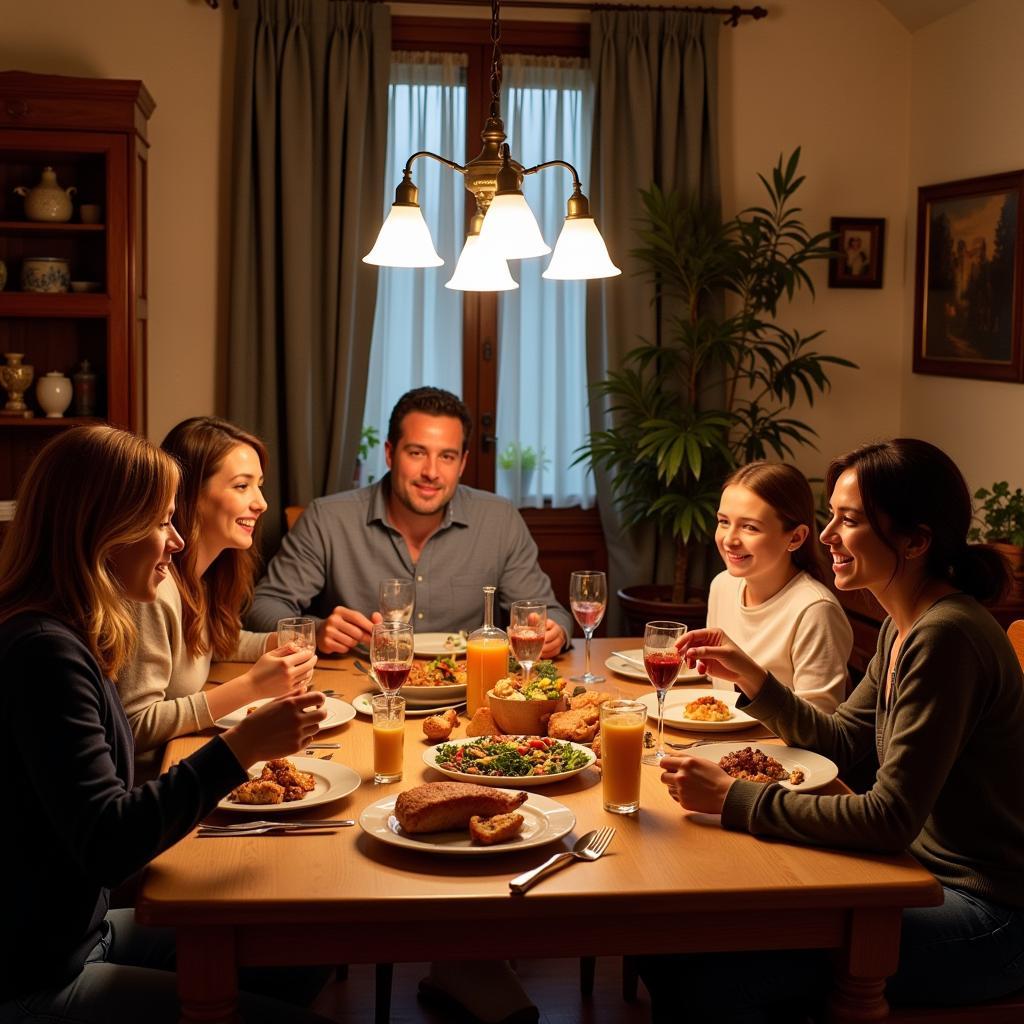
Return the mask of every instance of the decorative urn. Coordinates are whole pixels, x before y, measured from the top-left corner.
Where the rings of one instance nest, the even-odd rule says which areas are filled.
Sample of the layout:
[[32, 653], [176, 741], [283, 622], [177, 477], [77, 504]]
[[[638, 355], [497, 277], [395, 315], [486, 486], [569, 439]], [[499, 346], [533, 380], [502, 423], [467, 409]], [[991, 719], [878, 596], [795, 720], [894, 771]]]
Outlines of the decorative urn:
[[52, 167], [44, 167], [39, 184], [30, 189], [25, 186], [19, 186], [13, 190], [24, 198], [26, 218], [32, 221], [51, 222], [65, 222], [71, 220], [72, 210], [71, 196], [77, 189], [73, 186], [66, 189], [58, 185], [57, 177]]
[[72, 399], [72, 385], [68, 377], [58, 371], [52, 371], [39, 379], [36, 386], [36, 393], [38, 402], [48, 418], [62, 418]]
[[11, 415], [30, 418], [32, 414], [23, 399], [24, 392], [30, 387], [34, 374], [34, 368], [30, 365], [23, 364], [23, 353], [4, 353], [6, 363], [0, 366], [0, 384], [8, 393], [9, 397], [2, 411], [3, 415]]

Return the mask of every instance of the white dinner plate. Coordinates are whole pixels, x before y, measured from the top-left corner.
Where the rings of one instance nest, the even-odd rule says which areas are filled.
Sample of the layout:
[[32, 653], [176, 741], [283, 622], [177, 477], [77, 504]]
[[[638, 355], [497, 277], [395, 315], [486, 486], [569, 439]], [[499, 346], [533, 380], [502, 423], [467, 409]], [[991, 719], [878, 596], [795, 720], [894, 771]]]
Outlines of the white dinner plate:
[[449, 633], [435, 632], [414, 633], [414, 652], [416, 657], [433, 658], [443, 655], [450, 655], [456, 657], [464, 657], [466, 652], [466, 637], [461, 635], [457, 630]]
[[[439, 706], [414, 706], [407, 703], [406, 710], [406, 717], [423, 717], [438, 713], [449, 708], [460, 710], [465, 707], [465, 701], [458, 703], [450, 703]], [[367, 691], [354, 698], [352, 703], [356, 711], [367, 716], [372, 716], [371, 698], [377, 694], [373, 691]]]
[[[605, 667], [617, 674], [649, 683], [649, 678], [643, 666], [643, 648], [628, 650], [621, 652], [633, 658], [639, 663], [639, 665], [613, 654], [605, 660]], [[684, 665], [680, 668], [675, 685], [700, 681], [706, 677], [694, 668], [689, 668]]]
[[830, 759], [811, 751], [758, 741], [745, 742], [741, 740], [703, 744], [685, 752], [716, 763], [726, 754], [743, 749], [748, 746], [758, 749], [780, 762], [787, 771], [798, 769], [805, 773], [805, 781], [797, 786], [789, 782], [779, 782], [781, 786], [799, 792], [809, 791], [828, 784], [838, 776], [838, 767]]
[[518, 788], [535, 787], [569, 779], [590, 767], [597, 761], [592, 749], [581, 744], [569, 742], [569, 746], [581, 751], [587, 755], [587, 762], [581, 766], [570, 771], [551, 775], [519, 776], [487, 776], [465, 773], [441, 766], [437, 762], [438, 748], [443, 745], [473, 745], [488, 737], [471, 737], [449, 740], [423, 751], [423, 760], [427, 766], [455, 780], [481, 785]]
[[422, 686], [404, 685], [399, 692], [406, 700], [407, 706], [430, 707], [446, 706], [456, 703], [464, 703], [467, 698], [467, 683], [459, 684], [444, 684], [436, 686]]
[[403, 832], [393, 813], [397, 795], [384, 797], [365, 808], [359, 818], [359, 824], [367, 834], [389, 844], [428, 853], [451, 855], [482, 855], [517, 851], [549, 843], [562, 838], [575, 827], [575, 816], [571, 810], [558, 802], [540, 795], [531, 793], [526, 802], [516, 810], [524, 816], [523, 827], [519, 835], [508, 841], [488, 846], [472, 843], [467, 828], [457, 831], [407, 834]]
[[[335, 728], [354, 719], [356, 712], [354, 707], [347, 702], [330, 696], [325, 696], [323, 707], [328, 716], [320, 724], [320, 731]], [[214, 725], [224, 729], [230, 728], [239, 724], [247, 717], [248, 709], [261, 707], [274, 698], [266, 698], [253, 701], [217, 720]]]
[[[217, 804], [220, 810], [235, 811], [260, 815], [303, 811], [310, 807], [331, 802], [351, 794], [358, 788], [362, 780], [360, 775], [350, 767], [320, 758], [295, 755], [287, 758], [300, 771], [314, 774], [315, 788], [301, 800], [272, 804], [245, 804], [232, 801], [226, 797]], [[252, 766], [249, 772], [251, 778], [259, 778], [265, 762], [261, 761]]]
[[[712, 690], [695, 690], [675, 691], [671, 690], [666, 694], [664, 724], [695, 732], [726, 732], [740, 730], [760, 723], [735, 706], [739, 694], [734, 691]], [[685, 706], [703, 695], [716, 698], [729, 707], [732, 712], [732, 718], [724, 721], [706, 721], [692, 720], [685, 717]], [[657, 695], [653, 692], [637, 698], [648, 707], [649, 719], [657, 722]]]

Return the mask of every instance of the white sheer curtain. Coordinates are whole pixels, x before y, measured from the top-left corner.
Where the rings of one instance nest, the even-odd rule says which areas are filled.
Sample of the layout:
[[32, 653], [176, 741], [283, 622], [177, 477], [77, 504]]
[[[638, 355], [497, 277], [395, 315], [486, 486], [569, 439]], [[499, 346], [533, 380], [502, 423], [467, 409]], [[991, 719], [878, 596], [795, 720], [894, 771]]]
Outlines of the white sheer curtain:
[[[570, 465], [589, 428], [585, 336], [586, 283], [542, 280], [541, 274], [550, 257], [509, 262], [520, 289], [499, 296], [499, 366], [497, 428], [499, 459], [496, 490], [519, 506], [541, 507], [547, 497], [554, 507], [594, 505], [595, 485], [583, 466]], [[507, 54], [504, 59], [502, 108], [513, 156], [526, 167], [551, 159], [562, 159], [576, 166], [587, 194], [592, 118], [592, 83], [587, 60]], [[554, 246], [566, 213], [566, 202], [573, 188], [570, 174], [562, 168], [551, 168], [525, 178], [523, 191], [549, 245]], [[502, 461], [513, 463], [512, 469], [502, 469]]]
[[[450, 256], [461, 251], [464, 229], [465, 180], [431, 159], [422, 157], [413, 164], [413, 181], [419, 189], [419, 201], [437, 250], [447, 264], [430, 272], [413, 269], [380, 268], [363, 423], [378, 428], [382, 444], [371, 451], [362, 469], [362, 482], [380, 478], [386, 470], [383, 451], [388, 416], [398, 397], [411, 388], [427, 384], [462, 394], [462, 293], [443, 288], [455, 268]], [[390, 208], [408, 156], [419, 150], [431, 150], [463, 164], [465, 145], [465, 54], [393, 52], [391, 68], [384, 218]]]

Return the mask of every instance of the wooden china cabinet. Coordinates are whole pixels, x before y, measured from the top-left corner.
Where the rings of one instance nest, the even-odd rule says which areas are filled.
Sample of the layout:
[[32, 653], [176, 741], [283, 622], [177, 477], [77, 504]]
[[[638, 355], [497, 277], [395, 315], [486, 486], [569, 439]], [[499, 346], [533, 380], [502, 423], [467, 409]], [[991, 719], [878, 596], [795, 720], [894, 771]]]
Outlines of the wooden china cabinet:
[[[0, 415], [0, 501], [10, 499], [35, 452], [58, 431], [83, 422], [105, 422], [143, 433], [146, 425], [145, 394], [147, 295], [146, 236], [148, 121], [155, 105], [142, 82], [43, 75], [0, 71], [0, 258], [7, 266], [7, 285], [0, 293], [0, 363], [7, 352], [24, 353], [24, 363], [33, 365], [36, 377], [24, 397], [35, 415], [29, 419]], [[85, 419], [73, 416], [74, 402], [62, 419], [45, 419], [36, 399], [36, 382], [47, 372], [59, 371], [71, 379], [84, 359], [96, 375], [94, 416]], [[23, 199], [13, 189], [38, 185], [44, 167], [52, 167], [62, 188], [75, 186], [72, 218], [65, 223], [27, 221]], [[36, 256], [67, 259], [72, 280], [97, 283], [94, 293], [33, 293], [20, 291], [22, 261]], [[101, 208], [100, 223], [82, 223], [80, 204], [95, 204]], [[0, 409], [8, 396], [0, 390]]]

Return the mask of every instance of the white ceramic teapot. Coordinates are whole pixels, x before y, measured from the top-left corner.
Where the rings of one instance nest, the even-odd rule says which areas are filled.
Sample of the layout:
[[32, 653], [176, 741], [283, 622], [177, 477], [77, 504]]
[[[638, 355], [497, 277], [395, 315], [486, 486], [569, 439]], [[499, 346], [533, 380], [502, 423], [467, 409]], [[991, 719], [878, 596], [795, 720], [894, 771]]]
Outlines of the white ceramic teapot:
[[74, 186], [64, 189], [59, 186], [56, 174], [51, 167], [45, 167], [42, 173], [40, 183], [31, 189], [24, 186], [17, 187], [13, 191], [24, 198], [26, 217], [33, 221], [56, 222], [65, 222], [70, 220], [72, 213], [71, 195], [77, 190]]

